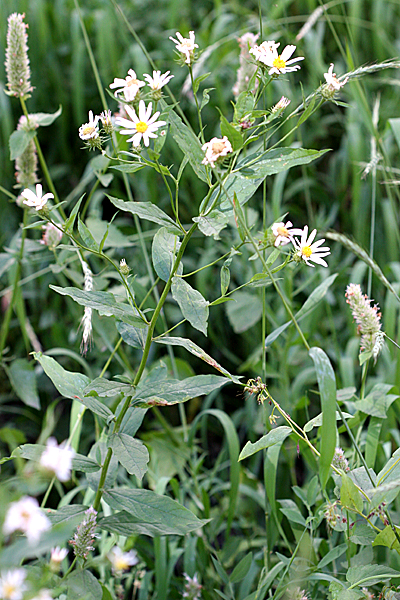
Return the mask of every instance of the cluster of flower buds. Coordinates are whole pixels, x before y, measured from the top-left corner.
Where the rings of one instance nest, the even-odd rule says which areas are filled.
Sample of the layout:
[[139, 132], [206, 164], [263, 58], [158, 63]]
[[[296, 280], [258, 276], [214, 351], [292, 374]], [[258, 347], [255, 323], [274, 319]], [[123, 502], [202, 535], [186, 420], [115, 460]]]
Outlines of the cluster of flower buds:
[[181, 597], [191, 600], [200, 600], [201, 596], [201, 589], [204, 586], [200, 585], [196, 572], [192, 578], [188, 574], [184, 573], [185, 581], [185, 590]]
[[371, 306], [371, 301], [367, 295], [363, 295], [360, 285], [351, 283], [347, 287], [345, 295], [348, 303], [352, 311], [353, 317], [358, 326], [358, 332], [361, 336], [361, 351], [371, 354], [375, 362], [383, 347], [384, 343], [384, 334], [381, 330], [381, 315], [378, 305]]
[[350, 469], [347, 459], [346, 459], [343, 451], [341, 447], [337, 447], [336, 446], [334, 455], [332, 461], [332, 465], [344, 471], [344, 472], [348, 472]]
[[97, 511], [91, 506], [85, 513], [86, 517], [78, 527], [73, 538], [69, 543], [74, 547], [75, 556], [86, 560], [90, 551], [94, 550], [93, 543], [96, 536], [95, 532], [96, 526]]
[[257, 401], [259, 404], [263, 404], [265, 400], [269, 400], [269, 397], [266, 384], [262, 382], [260, 375], [255, 379], [249, 379], [244, 387], [244, 391], [250, 393], [248, 394], [257, 395]]
[[384, 525], [387, 526], [390, 524], [387, 516], [385, 512], [385, 510], [386, 502], [382, 502], [381, 504], [377, 506], [374, 510], [369, 513], [368, 518], [370, 518], [374, 516], [378, 516]]
[[339, 525], [347, 525], [347, 519], [345, 515], [343, 515], [337, 501], [332, 503], [328, 502], [324, 514], [327, 523], [330, 528], [335, 529]]

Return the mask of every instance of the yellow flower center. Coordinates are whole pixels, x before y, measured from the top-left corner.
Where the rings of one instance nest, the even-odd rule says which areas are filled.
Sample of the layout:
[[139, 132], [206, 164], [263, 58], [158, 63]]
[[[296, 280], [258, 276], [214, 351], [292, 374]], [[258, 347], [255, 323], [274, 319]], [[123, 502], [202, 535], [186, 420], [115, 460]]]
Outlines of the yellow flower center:
[[287, 228], [283, 226], [279, 226], [277, 229], [278, 235], [280, 236], [289, 237], [289, 233]]
[[92, 125], [88, 125], [83, 128], [83, 134], [86, 135], [92, 134], [95, 130], [95, 126], [94, 128]]
[[301, 248], [301, 251], [302, 255], [308, 258], [312, 255], [312, 250], [310, 246], [305, 246]]
[[278, 56], [273, 62], [273, 67], [277, 68], [278, 69], [282, 69], [286, 67], [286, 62], [280, 57], [282, 56]]
[[212, 143], [212, 149], [213, 153], [218, 153], [222, 152], [225, 148], [225, 143], [220, 141], [219, 141]]
[[136, 130], [140, 133], [145, 133], [148, 128], [148, 127], [147, 123], [143, 122], [144, 121], [140, 121], [136, 123]]
[[17, 590], [15, 585], [11, 583], [6, 582], [4, 583], [3, 584], [3, 597], [6, 599], [12, 598]]
[[133, 78], [131, 79], [127, 82], [127, 87], [134, 85], [138, 85], [139, 81], [140, 80], [136, 79]]
[[130, 565], [127, 562], [125, 558], [121, 556], [120, 558], [115, 559], [114, 566], [115, 570], [120, 571], [122, 571], [128, 569]]

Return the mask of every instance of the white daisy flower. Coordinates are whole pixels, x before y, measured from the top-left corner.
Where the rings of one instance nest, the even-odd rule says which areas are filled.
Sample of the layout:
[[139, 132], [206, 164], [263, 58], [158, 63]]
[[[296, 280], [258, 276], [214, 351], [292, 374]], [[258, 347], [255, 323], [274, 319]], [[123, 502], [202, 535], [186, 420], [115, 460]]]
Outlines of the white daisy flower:
[[288, 244], [289, 242], [293, 242], [293, 235], [300, 235], [304, 232], [300, 229], [292, 228], [292, 224], [289, 220], [285, 225], [283, 222], [278, 222], [273, 224], [271, 228], [273, 234], [275, 238], [274, 246], [279, 247], [279, 246]]
[[348, 77], [344, 79], [344, 80], [340, 82], [337, 78], [335, 73], [333, 73], [334, 64], [332, 63], [331, 63], [327, 73], [324, 73], [324, 75], [326, 82], [328, 90], [332, 93], [336, 93], [335, 92], [340, 90], [347, 82], [349, 78]]
[[79, 137], [83, 140], [96, 139], [99, 137], [99, 133], [97, 124], [100, 116], [93, 116], [93, 113], [90, 109], [89, 113], [89, 122], [81, 125], [79, 129]]
[[147, 83], [153, 91], [160, 91], [163, 86], [167, 85], [170, 80], [175, 76], [173, 75], [169, 75], [170, 71], [168, 71], [161, 75], [161, 71], [153, 71], [153, 75], [152, 78], [149, 74], [145, 74], [142, 76], [146, 79]]
[[303, 260], [308, 266], [315, 267], [309, 261], [328, 267], [328, 263], [322, 258], [330, 254], [330, 247], [319, 247], [324, 243], [325, 239], [312, 243], [316, 235], [317, 231], [315, 228], [308, 237], [308, 226], [305, 226], [302, 232], [300, 241], [295, 238], [294, 243], [296, 249], [295, 254], [298, 260]]
[[8, 535], [16, 531], [24, 532], [30, 543], [36, 543], [40, 538], [43, 532], [51, 528], [50, 521], [40, 508], [37, 500], [31, 497], [23, 497], [18, 501], [11, 503], [7, 511], [3, 525], [3, 534]]
[[72, 459], [74, 455], [74, 452], [68, 444], [64, 443], [59, 446], [55, 438], [52, 437], [48, 439], [46, 447], [40, 458], [39, 465], [46, 471], [57, 477], [58, 480], [64, 482], [69, 480], [71, 476], [72, 463]]
[[202, 150], [206, 153], [202, 163], [206, 165], [210, 165], [213, 169], [217, 160], [225, 156], [233, 151], [232, 147], [227, 137], [225, 135], [222, 139], [215, 137], [213, 138], [202, 146]]
[[272, 68], [268, 72], [269, 75], [279, 75], [295, 71], [301, 68], [299, 65], [295, 65], [293, 64], [305, 58], [303, 57], [299, 57], [292, 59], [290, 59], [297, 47], [293, 45], [287, 45], [279, 56], [277, 49], [281, 43], [276, 43], [272, 41], [269, 41], [250, 49], [250, 53], [252, 53], [258, 61]]
[[116, 573], [121, 573], [125, 570], [139, 562], [138, 560], [136, 551], [132, 550], [128, 552], [124, 553], [118, 546], [114, 546], [111, 551], [107, 555], [107, 557], [111, 563], [113, 571]]
[[22, 600], [24, 592], [28, 589], [24, 582], [26, 577], [25, 569], [20, 568], [1, 572], [0, 583], [0, 597], [4, 600]]
[[149, 147], [150, 138], [157, 138], [155, 131], [160, 127], [167, 123], [164, 121], [156, 121], [160, 113], [158, 110], [153, 116], [151, 116], [152, 106], [151, 101], [146, 109], [144, 101], [142, 99], [139, 103], [138, 117], [133, 108], [128, 105], [125, 106], [126, 111], [131, 120], [120, 117], [116, 117], [116, 124], [127, 129], [121, 129], [120, 134], [127, 135], [135, 134], [126, 141], [132, 141], [134, 146], [139, 146], [142, 139], [146, 147]]
[[177, 49], [185, 58], [185, 63], [190, 65], [193, 61], [194, 55], [194, 49], [199, 47], [195, 42], [195, 36], [194, 31], [189, 31], [189, 38], [185, 38], [178, 32], [176, 32], [177, 40], [171, 36], [168, 38], [175, 43]]
[[120, 92], [123, 92], [126, 101], [130, 102], [134, 100], [138, 92], [141, 87], [145, 86], [145, 82], [138, 80], [135, 72], [132, 68], [128, 72], [128, 76], [124, 79], [119, 78], [115, 78], [113, 83], [111, 83], [109, 87], [112, 89], [121, 88], [116, 90], [113, 94], [117, 97]]
[[55, 196], [51, 193], [47, 193], [42, 196], [42, 184], [36, 184], [36, 194], [28, 188], [24, 189], [21, 194], [24, 198], [23, 203], [30, 207], [34, 207], [37, 210], [42, 210], [49, 199]]

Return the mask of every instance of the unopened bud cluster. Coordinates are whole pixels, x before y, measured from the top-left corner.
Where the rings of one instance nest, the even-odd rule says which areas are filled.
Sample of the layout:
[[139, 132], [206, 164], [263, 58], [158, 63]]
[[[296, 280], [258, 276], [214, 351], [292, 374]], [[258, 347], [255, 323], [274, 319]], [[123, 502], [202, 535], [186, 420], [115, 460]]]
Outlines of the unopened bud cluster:
[[375, 362], [383, 347], [384, 343], [384, 334], [381, 330], [381, 316], [378, 305], [371, 306], [371, 301], [367, 295], [363, 295], [359, 284], [348, 284], [345, 296], [352, 311], [353, 317], [358, 326], [358, 331], [361, 336], [361, 351], [370, 352]]
[[332, 461], [332, 465], [344, 471], [344, 472], [348, 472], [350, 469], [347, 459], [346, 459], [343, 451], [341, 447], [337, 447], [336, 446], [334, 455]]
[[244, 390], [250, 394], [254, 394], [257, 395], [257, 400], [259, 404], [263, 404], [264, 401], [269, 398], [266, 384], [262, 382], [260, 375], [255, 379], [249, 379], [246, 384]]
[[93, 543], [96, 536], [95, 534], [97, 511], [91, 506], [85, 513], [86, 517], [78, 527], [74, 536], [70, 543], [74, 548], [75, 556], [86, 560], [90, 551], [94, 550]]
[[337, 502], [336, 501], [332, 503], [327, 503], [325, 513], [324, 511], [324, 516], [329, 527], [335, 529], [338, 524], [345, 525], [347, 522], [347, 518], [342, 514]]
[[[15, 175], [17, 182], [17, 187], [26, 188], [33, 187], [38, 182], [37, 171], [37, 162], [38, 164], [36, 148], [33, 140], [30, 140], [26, 148], [22, 154], [16, 158], [15, 165], [16, 170]], [[33, 115], [28, 115], [28, 120], [25, 115], [21, 115], [17, 126], [17, 130], [31, 131], [37, 128], [38, 126]]]
[[24, 21], [25, 14], [14, 13], [9, 16], [8, 21], [6, 55], [5, 68], [6, 66], [8, 94], [17, 97], [26, 98], [33, 89], [30, 82], [30, 72], [27, 41], [28, 37], [26, 31], [28, 26]]
[[381, 504], [377, 506], [374, 510], [369, 513], [368, 518], [370, 518], [374, 516], [378, 516], [385, 526], [387, 526], [390, 524], [387, 516], [385, 512], [385, 510], [386, 502], [382, 502]]

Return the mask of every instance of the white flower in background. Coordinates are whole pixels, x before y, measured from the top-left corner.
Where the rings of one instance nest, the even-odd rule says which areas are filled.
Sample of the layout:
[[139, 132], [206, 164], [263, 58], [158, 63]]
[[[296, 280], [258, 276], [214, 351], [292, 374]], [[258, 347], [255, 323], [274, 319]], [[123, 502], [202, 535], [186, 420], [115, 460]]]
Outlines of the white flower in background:
[[347, 77], [342, 81], [338, 80], [335, 73], [333, 73], [334, 64], [331, 63], [327, 73], [323, 73], [326, 81], [326, 85], [322, 89], [322, 95], [328, 99], [332, 99], [336, 92], [337, 92], [347, 83], [349, 78]]
[[282, 222], [278, 222], [273, 224], [271, 228], [273, 234], [275, 238], [274, 246], [279, 247], [279, 246], [288, 244], [289, 242], [293, 242], [293, 236], [302, 234], [302, 229], [293, 228], [292, 224], [289, 220], [286, 224]]
[[45, 589], [41, 589], [37, 595], [33, 598], [30, 600], [53, 600], [53, 596], [51, 595], [49, 590]]
[[36, 194], [31, 190], [27, 188], [22, 191], [20, 195], [24, 197], [23, 203], [30, 207], [34, 207], [37, 210], [42, 210], [49, 199], [55, 196], [51, 193], [47, 193], [42, 196], [42, 184], [36, 184]]
[[117, 90], [113, 93], [117, 97], [120, 92], [123, 92], [125, 100], [128, 102], [130, 102], [134, 100], [138, 92], [141, 87], [145, 86], [145, 82], [138, 79], [134, 70], [130, 69], [126, 78], [125, 79], [119, 78], [115, 78], [113, 83], [111, 83], [109, 87]]
[[296, 247], [295, 256], [299, 261], [302, 260], [309, 266], [313, 267], [316, 266], [310, 263], [312, 262], [328, 267], [328, 263], [322, 258], [330, 254], [330, 247], [319, 247], [324, 243], [325, 239], [312, 243], [318, 231], [315, 228], [308, 237], [308, 226], [305, 226], [302, 232], [300, 241], [296, 239], [294, 241], [295, 249]]
[[31, 497], [23, 497], [18, 501], [11, 503], [7, 511], [3, 525], [3, 533], [6, 535], [19, 531], [24, 532], [30, 543], [36, 543], [40, 538], [42, 533], [50, 529], [51, 525], [50, 521], [40, 508], [36, 499]]
[[153, 77], [148, 74], [144, 74], [144, 78], [145, 78], [150, 88], [154, 91], [160, 91], [163, 86], [167, 85], [170, 80], [175, 76], [173, 75], [169, 75], [170, 71], [168, 71], [161, 75], [161, 71], [153, 71]]
[[153, 116], [150, 116], [152, 111], [152, 105], [151, 101], [146, 109], [144, 101], [142, 99], [139, 103], [138, 117], [133, 108], [128, 105], [124, 106], [131, 120], [120, 117], [116, 117], [116, 124], [127, 129], [121, 129], [120, 134], [133, 136], [126, 141], [132, 141], [134, 146], [139, 146], [142, 139], [146, 147], [149, 147], [150, 138], [157, 138], [155, 131], [160, 127], [167, 123], [164, 121], [156, 121], [160, 113], [158, 110]]
[[185, 58], [185, 63], [190, 65], [193, 61], [194, 57], [194, 49], [199, 47], [195, 42], [195, 36], [194, 31], [189, 31], [189, 38], [185, 38], [178, 32], [176, 32], [177, 40], [171, 36], [168, 38], [175, 43], [177, 49]]
[[0, 581], [0, 596], [2, 600], [22, 600], [24, 591], [26, 591], [27, 587], [24, 582], [26, 577], [26, 573], [24, 569], [20, 568], [1, 572]]
[[79, 137], [83, 140], [91, 140], [89, 139], [96, 140], [99, 136], [99, 132], [97, 124], [100, 117], [98, 116], [94, 116], [92, 111], [90, 110], [88, 114], [89, 116], [89, 122], [81, 125], [79, 129]]
[[118, 546], [114, 546], [110, 552], [107, 555], [108, 560], [111, 562], [112, 568], [115, 573], [121, 573], [125, 570], [139, 562], [138, 560], [136, 551], [132, 550], [126, 553], [121, 550]]
[[299, 57], [292, 59], [290, 59], [296, 49], [295, 45], [289, 45], [285, 47], [281, 54], [278, 54], [277, 48], [279, 47], [280, 43], [276, 43], [272, 41], [264, 42], [260, 46], [256, 46], [252, 49], [250, 51], [257, 60], [267, 66], [271, 67], [267, 74], [272, 75], [278, 75], [296, 71], [301, 67], [293, 64], [304, 59], [304, 57]]
[[61, 564], [68, 554], [68, 550], [64, 548], [57, 547], [51, 549], [50, 565], [50, 569], [54, 572], [58, 572], [60, 569]]
[[202, 163], [206, 165], [210, 165], [213, 169], [217, 160], [227, 155], [233, 151], [232, 147], [227, 137], [225, 135], [222, 139], [214, 137], [210, 141], [206, 143], [202, 146], [202, 150], [206, 153]]
[[52, 437], [47, 440], [46, 448], [42, 454], [39, 463], [42, 468], [56, 477], [60, 481], [64, 482], [69, 480], [71, 476], [72, 460], [74, 452], [68, 444], [64, 443], [58, 446], [56, 439]]

